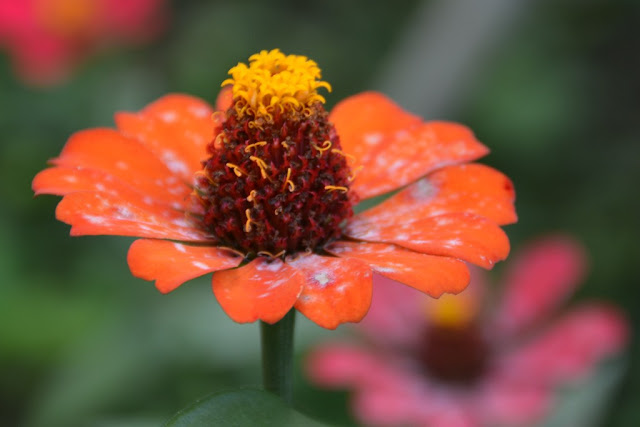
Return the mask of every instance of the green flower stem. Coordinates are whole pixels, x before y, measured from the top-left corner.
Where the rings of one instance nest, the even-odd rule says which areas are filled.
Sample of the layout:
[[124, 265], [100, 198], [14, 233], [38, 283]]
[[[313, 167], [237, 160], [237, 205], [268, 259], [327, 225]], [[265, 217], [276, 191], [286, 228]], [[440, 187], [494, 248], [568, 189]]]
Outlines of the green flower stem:
[[261, 332], [262, 354], [263, 380], [264, 389], [273, 393], [279, 396], [287, 403], [291, 406], [293, 394], [293, 344], [296, 309], [291, 309], [280, 321], [272, 325], [264, 322], [260, 322]]

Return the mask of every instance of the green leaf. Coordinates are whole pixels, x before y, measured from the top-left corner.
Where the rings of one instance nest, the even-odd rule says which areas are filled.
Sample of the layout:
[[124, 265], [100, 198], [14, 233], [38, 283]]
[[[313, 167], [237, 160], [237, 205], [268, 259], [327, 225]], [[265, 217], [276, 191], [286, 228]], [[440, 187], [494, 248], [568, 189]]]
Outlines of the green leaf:
[[230, 427], [260, 426], [269, 427], [303, 426], [316, 427], [327, 427], [327, 425], [312, 420], [289, 407], [278, 397], [265, 391], [252, 389], [241, 390], [216, 393], [203, 398], [179, 412], [166, 423], [165, 427], [221, 426]]

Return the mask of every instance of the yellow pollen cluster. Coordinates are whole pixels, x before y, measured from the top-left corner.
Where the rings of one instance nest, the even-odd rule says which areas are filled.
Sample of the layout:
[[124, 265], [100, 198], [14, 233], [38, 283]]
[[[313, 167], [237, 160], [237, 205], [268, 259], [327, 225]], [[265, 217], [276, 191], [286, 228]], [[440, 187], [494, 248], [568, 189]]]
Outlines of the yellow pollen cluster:
[[428, 315], [432, 323], [439, 326], [452, 328], [463, 327], [471, 323], [477, 314], [477, 302], [468, 292], [460, 295], [449, 295], [451, 294], [442, 295], [439, 299], [427, 302]]
[[285, 55], [277, 49], [269, 51], [264, 50], [251, 56], [249, 65], [241, 63], [229, 70], [230, 78], [223, 81], [222, 86], [233, 84], [232, 91], [236, 111], [240, 117], [247, 115], [257, 118], [262, 117], [270, 121], [276, 113], [283, 114], [294, 113], [311, 114], [310, 106], [316, 102], [325, 103], [324, 97], [318, 94], [318, 88], [324, 88], [331, 92], [331, 87], [327, 82], [321, 81], [321, 71], [315, 62], [304, 56], [294, 55]]

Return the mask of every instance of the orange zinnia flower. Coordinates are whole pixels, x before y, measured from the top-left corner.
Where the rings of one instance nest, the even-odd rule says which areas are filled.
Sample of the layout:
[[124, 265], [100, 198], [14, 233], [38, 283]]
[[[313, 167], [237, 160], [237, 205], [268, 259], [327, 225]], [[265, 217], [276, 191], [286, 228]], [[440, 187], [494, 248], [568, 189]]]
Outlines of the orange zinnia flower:
[[[35, 193], [64, 195], [56, 210], [56, 218], [71, 225], [71, 235], [109, 234], [142, 237], [131, 245], [127, 260], [134, 276], [153, 281], [162, 293], [168, 293], [186, 281], [213, 271], [213, 292], [226, 313], [237, 322], [263, 321], [274, 324], [293, 307], [325, 329], [364, 318], [372, 298], [372, 271], [436, 297], [445, 292], [458, 293], [467, 286], [470, 277], [464, 260], [487, 268], [508, 255], [509, 241], [499, 225], [515, 222], [514, 193], [510, 180], [497, 170], [478, 164], [465, 164], [489, 152], [464, 125], [445, 122], [426, 122], [404, 111], [381, 94], [370, 92], [348, 97], [327, 114], [319, 88], [331, 89], [328, 83], [322, 81], [318, 64], [302, 56], [286, 56], [274, 49], [251, 56], [249, 66], [242, 63], [231, 69], [214, 111], [205, 101], [186, 95], [167, 95], [137, 113], [117, 113], [115, 129], [90, 129], [73, 134], [52, 168], [40, 172], [32, 182]], [[353, 216], [355, 203], [401, 188], [399, 192], [375, 207]]]

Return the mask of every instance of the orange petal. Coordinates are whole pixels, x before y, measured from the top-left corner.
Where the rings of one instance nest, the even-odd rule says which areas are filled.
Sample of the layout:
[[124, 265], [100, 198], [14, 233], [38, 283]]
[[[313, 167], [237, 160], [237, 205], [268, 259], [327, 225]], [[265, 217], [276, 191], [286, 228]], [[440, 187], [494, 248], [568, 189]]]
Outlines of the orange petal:
[[91, 169], [84, 169], [76, 167], [54, 167], [43, 170], [36, 175], [32, 183], [32, 189], [36, 195], [46, 194], [61, 195], [82, 191], [94, 191], [98, 192], [102, 191], [115, 195], [123, 191], [129, 193], [135, 192], [131, 186], [107, 173], [103, 171]]
[[198, 229], [186, 218], [184, 213], [164, 206], [154, 205], [148, 205], [136, 198], [132, 199], [126, 199], [121, 196], [114, 196], [107, 193], [87, 192], [78, 192], [66, 195], [58, 205], [56, 211], [56, 218], [72, 226], [70, 235], [116, 235], [166, 239], [192, 241], [207, 241], [212, 238], [204, 232]]
[[335, 125], [344, 151], [355, 156], [354, 167], [363, 166], [352, 185], [352, 189], [363, 199], [382, 194], [415, 181], [429, 172], [447, 165], [462, 163], [474, 160], [487, 154], [489, 150], [478, 141], [468, 128], [460, 124], [438, 121], [424, 122], [419, 118], [406, 112], [383, 95], [375, 92], [366, 92], [346, 99], [337, 105], [330, 114], [330, 121]]
[[213, 130], [214, 126], [211, 117], [213, 110], [205, 101], [186, 95], [174, 94], [162, 97], [146, 107], [140, 113], [116, 113], [115, 118], [118, 129], [125, 135], [137, 140], [165, 164], [167, 168], [187, 182], [192, 182], [194, 173], [202, 168], [201, 163], [207, 156], [206, 147], [213, 139]]
[[221, 89], [216, 100], [216, 104], [215, 106], [217, 111], [225, 111], [230, 108], [233, 104], [233, 97], [232, 86], [230, 85]]
[[358, 260], [346, 258], [335, 258], [310, 254], [306, 254], [288, 263], [303, 274], [305, 278], [304, 287], [295, 307], [308, 318], [324, 328], [333, 329], [345, 322], [358, 322], [365, 316], [370, 306], [372, 294], [372, 273], [366, 264]]
[[330, 120], [335, 126], [338, 132], [343, 150], [355, 156], [359, 161], [368, 156], [373, 149], [379, 149], [382, 143], [382, 139], [397, 132], [418, 128], [422, 122], [419, 117], [406, 112], [382, 94], [374, 92], [365, 92], [347, 98], [338, 103], [330, 113]]
[[515, 195], [511, 181], [502, 173], [490, 167], [478, 164], [467, 164], [455, 166], [445, 167], [414, 183], [377, 206], [362, 213], [361, 216], [372, 222], [387, 223], [395, 223], [397, 217], [405, 217], [409, 216], [416, 219], [447, 213], [460, 212], [466, 212], [486, 217], [499, 224], [507, 224], [515, 222], [517, 218], [514, 206]]
[[151, 152], [134, 140], [128, 138], [113, 130], [101, 128], [81, 131], [71, 136], [59, 157], [52, 161], [55, 165], [60, 166], [99, 170], [118, 178], [144, 194], [164, 194], [172, 200], [182, 201], [190, 194], [191, 189], [182, 182], [180, 178], [171, 173], [164, 164], [157, 159]]
[[133, 187], [128, 183], [106, 172], [99, 170], [74, 167], [56, 167], [43, 170], [37, 174], [33, 181], [32, 186], [36, 195], [45, 194], [64, 195], [76, 192], [85, 191], [105, 192], [115, 197], [121, 197], [128, 200], [138, 198], [148, 205], [159, 204], [167, 205], [175, 209], [183, 211], [199, 212], [199, 206], [190, 203], [188, 199], [176, 197], [163, 186], [147, 186], [144, 193]]
[[469, 282], [470, 278], [469, 272], [464, 262], [453, 258], [423, 254], [388, 244], [374, 243], [361, 243], [342, 241], [337, 241], [325, 249], [333, 254], [345, 258], [355, 258], [364, 261], [377, 273], [394, 280], [405, 284], [436, 298], [446, 292], [451, 293], [458, 293], [465, 289]]
[[130, 269], [133, 275], [144, 280], [155, 280], [155, 286], [161, 293], [168, 293], [187, 281], [211, 272], [235, 267], [243, 260], [231, 252], [220, 248], [209, 246], [194, 246], [162, 240], [149, 240], [141, 239], [135, 241], [130, 247], [127, 258]]
[[483, 217], [467, 213], [452, 213], [424, 218], [417, 218], [410, 213], [404, 216], [400, 215], [395, 218], [395, 223], [381, 223], [357, 216], [347, 227], [346, 234], [357, 239], [373, 242], [382, 242], [393, 243], [420, 252], [435, 255], [455, 257], [486, 268], [491, 268], [495, 262], [505, 259], [509, 251], [509, 242], [505, 233], [493, 222]]
[[239, 323], [246, 323], [260, 320], [272, 324], [280, 320], [292, 308], [302, 289], [304, 278], [298, 271], [277, 259], [268, 261], [262, 256], [239, 268], [221, 271], [214, 274], [212, 284], [214, 293], [223, 310], [235, 321]]

